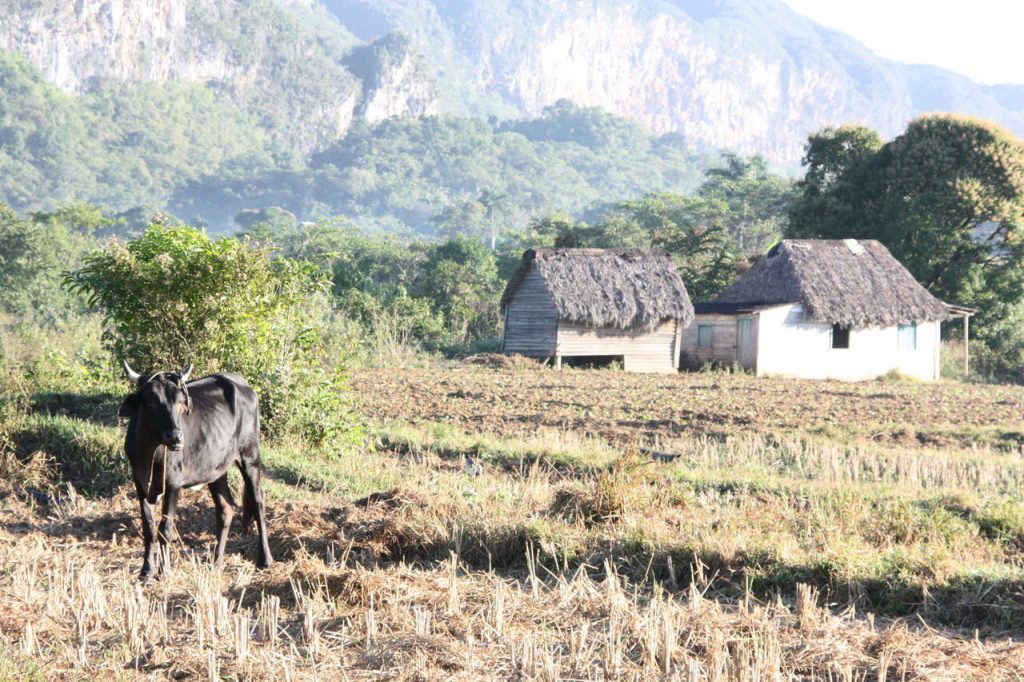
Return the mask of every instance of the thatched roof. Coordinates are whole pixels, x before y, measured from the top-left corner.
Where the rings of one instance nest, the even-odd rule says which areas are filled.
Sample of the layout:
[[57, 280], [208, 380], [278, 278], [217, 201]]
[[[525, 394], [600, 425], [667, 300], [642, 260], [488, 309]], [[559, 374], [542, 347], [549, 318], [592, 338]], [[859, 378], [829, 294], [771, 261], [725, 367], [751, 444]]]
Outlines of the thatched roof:
[[667, 319], [678, 319], [684, 327], [693, 320], [693, 309], [688, 293], [673, 264], [662, 252], [653, 250], [560, 249], [530, 249], [525, 252], [502, 297], [501, 306], [506, 307], [517, 289], [532, 268], [536, 268], [551, 294], [561, 319], [593, 326], [650, 331]]
[[757, 262], [732, 285], [712, 301], [712, 305], [763, 306], [767, 304], [801, 303], [809, 317], [815, 321], [854, 327], [885, 326], [947, 319], [948, 313], [945, 305], [919, 284], [900, 262], [895, 259], [884, 245], [874, 240], [784, 240]]

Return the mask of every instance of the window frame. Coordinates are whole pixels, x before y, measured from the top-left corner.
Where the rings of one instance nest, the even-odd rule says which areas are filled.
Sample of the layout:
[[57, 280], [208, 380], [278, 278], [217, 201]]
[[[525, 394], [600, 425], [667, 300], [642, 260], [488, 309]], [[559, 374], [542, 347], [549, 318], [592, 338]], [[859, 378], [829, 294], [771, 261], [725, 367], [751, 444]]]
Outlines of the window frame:
[[[697, 349], [709, 348], [713, 348], [714, 344], [714, 324], [697, 324]], [[702, 331], [706, 331], [707, 335], [707, 343], [702, 345]]]

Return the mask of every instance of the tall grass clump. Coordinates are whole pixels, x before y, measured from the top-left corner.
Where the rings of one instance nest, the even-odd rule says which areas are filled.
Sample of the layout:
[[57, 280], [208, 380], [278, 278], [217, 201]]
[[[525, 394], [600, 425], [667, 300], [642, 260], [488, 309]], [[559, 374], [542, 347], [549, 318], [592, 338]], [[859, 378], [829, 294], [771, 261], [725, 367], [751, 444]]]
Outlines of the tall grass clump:
[[90, 492], [108, 490], [124, 477], [119, 455], [121, 435], [113, 427], [121, 387], [111, 371], [107, 357], [99, 342], [100, 320], [94, 315], [79, 315], [60, 328], [0, 319], [0, 477], [2, 489], [43, 489], [61, 480], [74, 480], [76, 485]]

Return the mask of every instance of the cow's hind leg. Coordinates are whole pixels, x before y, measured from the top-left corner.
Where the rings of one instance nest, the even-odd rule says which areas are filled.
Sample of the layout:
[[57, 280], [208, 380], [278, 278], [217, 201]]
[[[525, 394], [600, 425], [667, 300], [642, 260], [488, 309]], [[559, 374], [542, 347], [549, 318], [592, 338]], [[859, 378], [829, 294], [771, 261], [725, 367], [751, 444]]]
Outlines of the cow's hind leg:
[[147, 491], [136, 480], [136, 488], [141, 510], [141, 521], [144, 544], [144, 559], [142, 568], [139, 576], [141, 580], [147, 580], [152, 576], [156, 562], [156, 556], [154, 544], [156, 533], [156, 525], [153, 507], [147, 499]]
[[[251, 534], [254, 522], [255, 524], [258, 505], [253, 491], [253, 487], [246, 478], [243, 487], [243, 504], [242, 535], [247, 536]], [[239, 463], [239, 468], [244, 471], [241, 461]]]
[[232, 519], [234, 515], [234, 503], [228, 483], [227, 474], [208, 485], [211, 493], [215, 507], [217, 534], [217, 543], [215, 551], [214, 561], [218, 568], [223, 565], [223, 557]]
[[265, 507], [261, 485], [261, 477], [259, 451], [257, 447], [248, 453], [243, 453], [238, 464], [242, 475], [245, 487], [243, 522], [255, 518], [257, 525], [260, 543], [260, 553], [256, 563], [258, 568], [268, 568], [273, 562], [268, 541]]

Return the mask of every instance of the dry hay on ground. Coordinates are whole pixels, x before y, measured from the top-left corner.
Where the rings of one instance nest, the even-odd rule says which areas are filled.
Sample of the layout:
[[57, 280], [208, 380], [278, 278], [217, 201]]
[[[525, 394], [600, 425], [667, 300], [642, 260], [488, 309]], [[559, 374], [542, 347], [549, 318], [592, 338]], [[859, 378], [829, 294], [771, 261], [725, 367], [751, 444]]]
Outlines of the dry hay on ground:
[[125, 487], [115, 498], [93, 502], [66, 498], [46, 508], [33, 508], [9, 496], [0, 511], [0, 598], [6, 606], [0, 617], [0, 676], [14, 677], [36, 671], [42, 679], [120, 678], [133, 679], [427, 679], [684, 679], [688, 680], [849, 679], [1002, 680], [1024, 677], [1024, 646], [1002, 636], [979, 641], [933, 630], [914, 620], [877, 622], [850, 611], [836, 615], [825, 609], [813, 588], [799, 588], [796, 603], [715, 600], [698, 568], [691, 586], [673, 593], [632, 586], [609, 567], [571, 572], [537, 553], [524, 571], [500, 573], [469, 569], [456, 558], [419, 564], [385, 560], [389, 534], [401, 532], [411, 511], [431, 504], [408, 490], [387, 490], [341, 508], [296, 503], [274, 509], [270, 532], [280, 560], [271, 570], [258, 573], [241, 553], [252, 554], [251, 542], [233, 540], [223, 574], [210, 568], [209, 509], [186, 498], [173, 576], [141, 587], [135, 579], [140, 553], [133, 503]]
[[543, 364], [535, 359], [520, 355], [508, 355], [497, 353], [479, 353], [465, 357], [462, 361], [463, 365], [484, 367], [509, 370], [518, 369], [536, 369], [541, 368]]

